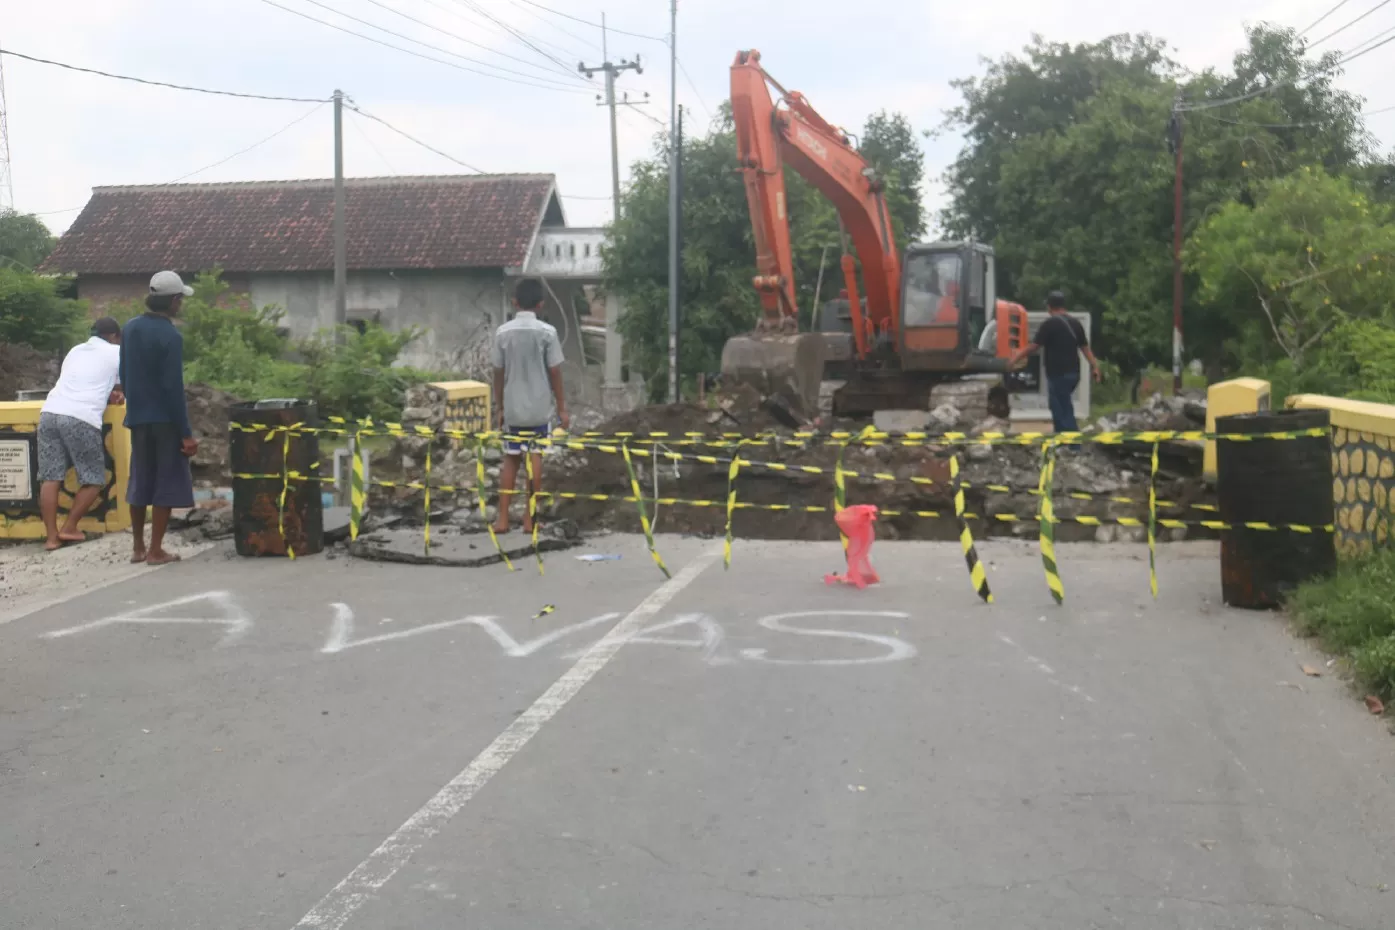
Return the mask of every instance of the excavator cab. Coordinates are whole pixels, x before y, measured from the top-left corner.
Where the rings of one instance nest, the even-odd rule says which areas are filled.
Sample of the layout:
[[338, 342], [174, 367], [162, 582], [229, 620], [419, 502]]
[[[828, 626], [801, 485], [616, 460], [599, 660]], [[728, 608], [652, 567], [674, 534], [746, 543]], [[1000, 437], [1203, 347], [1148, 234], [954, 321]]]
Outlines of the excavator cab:
[[[1005, 361], [999, 358], [997, 338], [981, 348], [985, 331], [998, 320], [993, 247], [985, 244], [971, 241], [912, 245], [906, 250], [902, 268], [901, 323], [898, 343], [903, 371], [1003, 371]], [[1009, 343], [1015, 334], [1013, 325], [1006, 326]]]

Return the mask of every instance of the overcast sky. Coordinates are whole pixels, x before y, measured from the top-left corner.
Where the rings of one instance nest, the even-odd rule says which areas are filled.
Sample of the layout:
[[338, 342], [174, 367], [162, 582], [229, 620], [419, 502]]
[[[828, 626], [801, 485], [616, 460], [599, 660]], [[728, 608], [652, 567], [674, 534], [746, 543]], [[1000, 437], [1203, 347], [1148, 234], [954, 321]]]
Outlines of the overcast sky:
[[[610, 27], [657, 38], [668, 33], [668, 0], [553, 0], [538, 0], [554, 14], [523, 0], [70, 0], [61, 4], [7, 0], [1, 40], [7, 50], [149, 79], [253, 93], [321, 99], [340, 87], [365, 110], [481, 171], [556, 173], [570, 223], [589, 226], [610, 220], [609, 144], [605, 112], [595, 104], [602, 81], [585, 82], [572, 73], [578, 60], [599, 63], [600, 30], [577, 21], [598, 22], [604, 9]], [[829, 0], [681, 0], [679, 11], [680, 102], [703, 122], [727, 93], [728, 67], [737, 48], [759, 48], [767, 68], [789, 88], [801, 90], [830, 121], [855, 128], [877, 109], [900, 110], [919, 128], [932, 128], [955, 99], [949, 81], [981, 70], [977, 59], [1019, 49], [1035, 31], [1054, 41], [1094, 40], [1116, 32], [1151, 32], [1166, 39], [1188, 67], [1225, 66], [1243, 40], [1243, 24], [1265, 20], [1304, 28], [1337, 0], [1175, 0], [1167, 4], [1126, 0], [977, 0], [967, 3], [867, 0], [851, 4]], [[229, 181], [332, 176], [332, 115], [330, 106], [212, 97], [77, 74], [8, 57], [4, 59], [15, 204], [20, 211], [40, 213], [57, 232], [71, 223], [93, 186], [176, 181]], [[633, 101], [649, 92], [650, 105], [620, 111], [621, 168], [647, 153], [669, 110], [667, 47], [655, 39], [611, 35], [611, 57], [643, 56], [645, 71], [619, 80]], [[457, 173], [466, 170], [352, 113], [344, 135], [349, 176]], [[1395, 105], [1394, 43], [1353, 62], [1340, 84], [1366, 98], [1368, 110]], [[1395, 5], [1378, 10], [1319, 47], [1349, 49], [1395, 24]], [[939, 175], [958, 149], [958, 139], [927, 142], [927, 204], [940, 204]], [[281, 10], [272, 3], [454, 64], [497, 74], [501, 80], [410, 56]], [[1310, 35], [1316, 38], [1375, 7], [1379, 0], [1350, 0]], [[1384, 149], [1395, 143], [1395, 109], [1369, 121]], [[346, 18], [331, 9], [443, 49], [435, 52]], [[547, 87], [522, 86], [520, 74]]]

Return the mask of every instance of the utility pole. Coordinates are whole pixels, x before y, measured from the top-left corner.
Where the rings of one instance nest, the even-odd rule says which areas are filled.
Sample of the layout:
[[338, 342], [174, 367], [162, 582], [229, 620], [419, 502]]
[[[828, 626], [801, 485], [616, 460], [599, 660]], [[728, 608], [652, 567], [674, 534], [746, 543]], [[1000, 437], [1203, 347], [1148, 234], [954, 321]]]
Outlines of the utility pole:
[[679, 265], [678, 239], [679, 183], [679, 145], [676, 91], [677, 73], [676, 38], [677, 0], [670, 0], [671, 28], [670, 39], [671, 78], [670, 101], [669, 232], [669, 297], [668, 301], [669, 385], [668, 398], [670, 403], [677, 403], [679, 399], [678, 344], [678, 307]]
[[0, 56], [0, 211], [14, 208], [14, 202], [7, 115], [7, 106], [5, 93], [3, 67], [3, 56]]
[[[608, 107], [612, 166], [613, 224], [618, 222], [621, 216], [620, 173], [618, 148], [616, 80], [623, 72], [632, 70], [637, 74], [644, 72], [638, 55], [633, 61], [621, 60], [618, 64], [609, 60], [605, 17], [602, 13], [602, 64], [588, 67], [584, 62], [578, 64], [578, 70], [589, 77], [600, 71], [605, 74], [605, 96], [601, 105]], [[603, 407], [610, 409], [612, 399], [623, 392], [622, 374], [623, 344], [618, 329], [619, 307], [618, 299], [613, 295], [607, 295], [605, 317], [605, 345]]]
[[343, 132], [343, 111], [344, 93], [337, 89], [333, 92], [334, 114], [334, 214], [333, 218], [335, 322], [336, 327], [347, 325], [346, 284], [346, 249]]
[[1183, 322], [1183, 271], [1182, 264], [1184, 193], [1183, 180], [1183, 146], [1184, 126], [1181, 108], [1182, 99], [1180, 92], [1175, 99], [1169, 131], [1169, 140], [1175, 156], [1173, 263], [1173, 333], [1172, 342], [1174, 395], [1180, 395], [1182, 390]]

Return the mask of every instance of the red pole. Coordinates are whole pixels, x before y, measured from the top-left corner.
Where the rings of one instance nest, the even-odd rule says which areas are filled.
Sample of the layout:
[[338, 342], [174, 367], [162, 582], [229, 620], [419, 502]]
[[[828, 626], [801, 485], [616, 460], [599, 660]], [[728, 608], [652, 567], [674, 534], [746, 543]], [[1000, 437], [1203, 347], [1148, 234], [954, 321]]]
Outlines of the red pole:
[[1174, 395], [1180, 394], [1182, 389], [1183, 319], [1183, 278], [1182, 257], [1183, 235], [1183, 123], [1180, 111], [1174, 109], [1175, 188], [1174, 197], [1173, 278], [1173, 335], [1172, 342]]

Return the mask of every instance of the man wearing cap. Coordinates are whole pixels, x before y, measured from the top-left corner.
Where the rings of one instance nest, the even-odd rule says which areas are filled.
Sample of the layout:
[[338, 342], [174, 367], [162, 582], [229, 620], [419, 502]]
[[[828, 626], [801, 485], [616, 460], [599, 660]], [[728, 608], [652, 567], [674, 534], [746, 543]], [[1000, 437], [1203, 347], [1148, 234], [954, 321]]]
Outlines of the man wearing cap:
[[[172, 322], [181, 310], [183, 298], [194, 294], [174, 271], [161, 271], [152, 277], [146, 302], [147, 312], [129, 321], [122, 332], [120, 374], [127, 405], [126, 423], [131, 433], [130, 478], [125, 496], [130, 507], [134, 547], [132, 561], [158, 565], [179, 560], [179, 556], [165, 551], [163, 542], [172, 509], [194, 506], [190, 460], [199, 447], [190, 427], [183, 384], [182, 337]], [[144, 543], [145, 508], [152, 509], [152, 526], [149, 547]]]
[[1029, 355], [1043, 351], [1043, 366], [1054, 432], [1078, 432], [1072, 397], [1078, 385], [1080, 368], [1079, 356], [1082, 352], [1089, 363], [1095, 382], [1102, 380], [1099, 365], [1089, 345], [1088, 338], [1081, 323], [1067, 312], [1065, 295], [1060, 291], [1053, 291], [1047, 296], [1048, 317], [1040, 326], [1031, 343], [1017, 350], [1009, 362], [1009, 368], [1017, 368]]
[[[121, 325], [108, 316], [94, 322], [89, 340], [71, 349], [64, 359], [58, 381], [47, 397], [41, 411], [38, 433], [38, 463], [41, 515], [48, 534], [44, 549], [54, 551], [69, 542], [80, 542], [86, 537], [77, 527], [105, 486], [106, 468], [102, 422], [108, 403], [121, 403], [121, 392], [116, 388], [120, 359]], [[61, 529], [57, 521], [60, 488], [70, 468], [75, 470], [80, 487]]]

